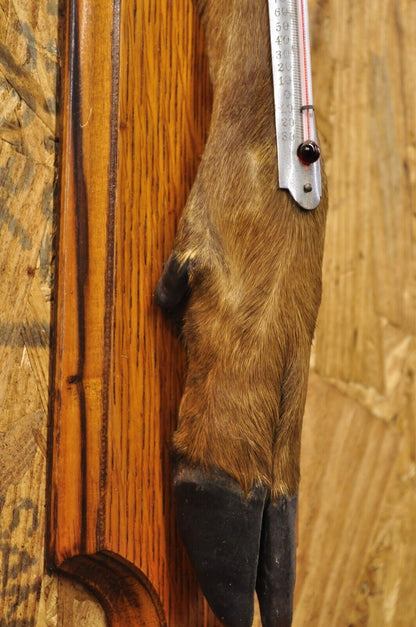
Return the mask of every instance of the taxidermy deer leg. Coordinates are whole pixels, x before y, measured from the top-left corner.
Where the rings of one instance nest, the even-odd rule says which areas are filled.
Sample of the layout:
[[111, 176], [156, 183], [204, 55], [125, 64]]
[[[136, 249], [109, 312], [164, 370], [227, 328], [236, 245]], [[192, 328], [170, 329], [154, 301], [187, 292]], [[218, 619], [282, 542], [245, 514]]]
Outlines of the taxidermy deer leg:
[[174, 486], [179, 527], [202, 588], [214, 612], [228, 627], [252, 625], [254, 592], [257, 588], [264, 627], [291, 625], [295, 564], [295, 526], [299, 471], [300, 440], [308, 374], [310, 350], [321, 293], [321, 270], [327, 201], [325, 195], [315, 211], [303, 211], [284, 190], [279, 190], [267, 0], [196, 0], [205, 27], [214, 99], [210, 133], [198, 173], [180, 223], [174, 247], [156, 291], [157, 302], [175, 317], [183, 316], [182, 333], [188, 356], [188, 372], [173, 444], [175, 460]]

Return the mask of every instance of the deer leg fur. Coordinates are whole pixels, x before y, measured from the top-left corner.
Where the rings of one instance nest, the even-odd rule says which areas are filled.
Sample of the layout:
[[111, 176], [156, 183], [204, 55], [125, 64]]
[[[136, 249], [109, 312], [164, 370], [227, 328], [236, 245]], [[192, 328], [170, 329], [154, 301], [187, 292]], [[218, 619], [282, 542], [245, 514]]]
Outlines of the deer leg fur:
[[198, 172], [180, 222], [174, 246], [156, 290], [156, 301], [175, 317], [183, 319], [182, 336], [187, 351], [188, 371], [173, 443], [176, 470], [174, 486], [179, 526], [208, 602], [226, 626], [251, 625], [254, 591], [257, 587], [264, 627], [291, 625], [295, 561], [295, 524], [299, 474], [300, 439], [308, 376], [310, 351], [321, 294], [321, 272], [327, 204], [325, 180], [322, 202], [314, 211], [303, 211], [278, 184], [278, 176], [272, 76], [267, 0], [195, 0], [205, 27], [214, 98], [210, 132]]

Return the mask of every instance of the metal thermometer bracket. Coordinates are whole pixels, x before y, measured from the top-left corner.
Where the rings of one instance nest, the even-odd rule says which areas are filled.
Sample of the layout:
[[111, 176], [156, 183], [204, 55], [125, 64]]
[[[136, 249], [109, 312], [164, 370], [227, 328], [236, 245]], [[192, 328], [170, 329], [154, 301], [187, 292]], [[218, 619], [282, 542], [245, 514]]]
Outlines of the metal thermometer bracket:
[[[321, 198], [321, 171], [312, 95], [307, 4], [299, 0], [269, 0], [269, 12], [276, 128], [278, 157], [279, 187], [288, 189], [295, 201], [304, 209], [311, 210], [317, 207]], [[303, 151], [307, 154], [317, 150], [317, 155], [311, 157], [316, 161], [306, 164], [300, 155]]]

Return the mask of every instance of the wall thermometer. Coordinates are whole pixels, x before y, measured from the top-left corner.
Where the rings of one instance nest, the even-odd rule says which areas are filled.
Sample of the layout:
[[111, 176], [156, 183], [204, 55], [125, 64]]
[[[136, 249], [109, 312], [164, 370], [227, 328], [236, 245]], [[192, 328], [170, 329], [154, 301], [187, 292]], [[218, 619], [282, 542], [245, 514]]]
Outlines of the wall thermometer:
[[321, 196], [321, 182], [320, 151], [317, 138], [313, 101], [310, 52], [308, 10], [307, 0], [269, 0], [269, 13], [275, 109], [279, 179], [279, 187], [288, 189], [295, 200], [302, 208], [310, 210], [318, 206]]

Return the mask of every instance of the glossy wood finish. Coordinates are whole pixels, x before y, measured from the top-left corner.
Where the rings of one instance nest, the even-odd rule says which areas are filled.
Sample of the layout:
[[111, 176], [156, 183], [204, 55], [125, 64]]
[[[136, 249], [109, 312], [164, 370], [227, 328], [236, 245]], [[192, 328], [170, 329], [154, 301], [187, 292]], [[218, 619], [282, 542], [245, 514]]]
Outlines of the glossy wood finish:
[[[191, 0], [176, 3], [126, 0], [120, 5], [97, 0], [68, 3], [63, 95], [63, 135], [54, 383], [54, 406], [50, 445], [52, 449], [49, 562], [87, 584], [102, 601], [111, 625], [212, 625], [216, 623], [206, 606], [175, 530], [170, 486], [169, 443], [175, 422], [184, 360], [179, 343], [153, 303], [154, 288], [173, 242], [176, 223], [192, 183], [207, 132], [211, 100], [202, 33]], [[116, 590], [120, 577], [132, 584], [118, 597]]]
[[[111, 33], [114, 18], [112, 8], [104, 3], [68, 3], [65, 63], [63, 74], [63, 116], [60, 214], [59, 219], [59, 249], [56, 324], [55, 378], [51, 523], [51, 549], [58, 564], [75, 554], [94, 551], [100, 542], [98, 522], [102, 508], [100, 497], [100, 478], [103, 464], [101, 440], [105, 441], [104, 382], [108, 368], [104, 331], [108, 318], [110, 291], [106, 281], [112, 262], [111, 237], [114, 206], [114, 193], [110, 197], [109, 172], [114, 186], [115, 168], [115, 150], [111, 143], [112, 119], [115, 95], [114, 74], [118, 68], [114, 66]], [[93, 87], [98, 78], [100, 83]]]

